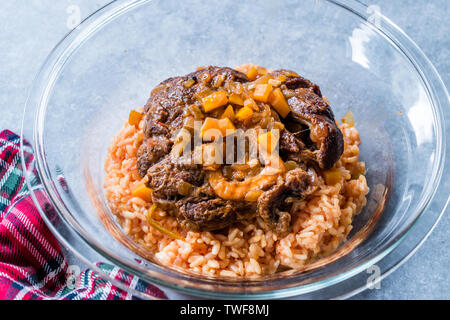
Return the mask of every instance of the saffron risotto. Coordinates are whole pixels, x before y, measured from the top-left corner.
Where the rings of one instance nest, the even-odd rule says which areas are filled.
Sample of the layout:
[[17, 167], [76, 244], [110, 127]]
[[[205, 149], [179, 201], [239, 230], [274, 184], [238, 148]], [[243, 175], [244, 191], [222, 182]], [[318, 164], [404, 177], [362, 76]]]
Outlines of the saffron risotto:
[[365, 172], [365, 164], [358, 161], [360, 140], [358, 132], [353, 124], [343, 123], [340, 127], [344, 137], [344, 152], [332, 169], [340, 171], [340, 181], [332, 185], [327, 185], [325, 180], [319, 175], [319, 187], [314, 193], [303, 200], [296, 202], [291, 209], [292, 221], [292, 232], [280, 238], [258, 217], [241, 221], [217, 232], [183, 230], [175, 218], [158, 209], [151, 215], [159, 224], [182, 235], [183, 239], [175, 239], [163, 233], [148, 223], [146, 216], [152, 204], [140, 198], [132, 196], [133, 187], [142, 182], [137, 170], [137, 150], [144, 137], [143, 127], [144, 119], [137, 126], [126, 123], [120, 131], [112, 140], [105, 163], [105, 195], [111, 209], [125, 233], [137, 243], [154, 253], [158, 263], [168, 266], [177, 266], [188, 272], [205, 275], [215, 275], [231, 277], [254, 277], [271, 274], [286, 268], [299, 269], [331, 253], [345, 240], [352, 228], [352, 220], [366, 204], [366, 196], [369, 191], [365, 176], [361, 174], [351, 176], [355, 172]]

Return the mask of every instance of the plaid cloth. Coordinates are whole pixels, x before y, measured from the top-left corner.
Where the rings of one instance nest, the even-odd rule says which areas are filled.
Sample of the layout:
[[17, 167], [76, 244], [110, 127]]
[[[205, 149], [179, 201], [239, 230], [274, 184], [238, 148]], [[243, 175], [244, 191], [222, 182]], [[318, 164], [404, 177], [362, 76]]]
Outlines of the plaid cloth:
[[[47, 227], [41, 217], [32, 200], [24, 178], [24, 174], [21, 163], [19, 149], [20, 137], [11, 132], [7, 130], [0, 132], [0, 299], [63, 299], [78, 300], [83, 299], [94, 300], [103, 299], [135, 299], [137, 298], [113, 285], [91, 270], [85, 270], [78, 274], [67, 262], [56, 239]], [[116, 267], [98, 262], [97, 267], [112, 278], [140, 291], [151, 295], [157, 298], [167, 298], [163, 291], [152, 285], [146, 283]], [[26, 170], [34, 174], [32, 146], [24, 145]], [[45, 193], [37, 187], [35, 193], [39, 201], [44, 201], [48, 210], [53, 210], [46, 197]]]

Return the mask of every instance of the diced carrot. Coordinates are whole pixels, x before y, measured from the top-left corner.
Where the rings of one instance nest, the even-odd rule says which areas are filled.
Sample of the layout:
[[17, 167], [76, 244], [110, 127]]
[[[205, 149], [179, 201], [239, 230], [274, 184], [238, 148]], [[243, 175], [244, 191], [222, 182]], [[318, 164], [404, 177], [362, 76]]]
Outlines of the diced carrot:
[[209, 117], [207, 117], [204, 121], [201, 130], [201, 136], [206, 139], [210, 139], [214, 137], [217, 133], [218, 132], [214, 130], [218, 130], [222, 136], [225, 136], [232, 133], [236, 131], [235, 127], [231, 120], [227, 117], [220, 119], [213, 118]]
[[248, 70], [246, 74], [250, 81], [251, 81], [255, 80], [258, 74], [258, 71], [256, 67], [255, 66], [251, 66], [249, 70]]
[[269, 78], [268, 83], [274, 87], [276, 87], [280, 86], [282, 82], [280, 80], [274, 79], [270, 79]]
[[143, 116], [143, 114], [138, 112], [134, 110], [132, 110], [129, 115], [128, 123], [131, 125], [139, 125], [140, 122]]
[[341, 172], [337, 169], [332, 169], [323, 172], [325, 180], [327, 185], [334, 185], [340, 182], [341, 180]]
[[232, 105], [228, 105], [228, 106], [225, 110], [221, 117], [223, 120], [223, 118], [227, 118], [233, 121], [235, 117], [234, 109], [233, 109]]
[[252, 84], [256, 84], [254, 85], [261, 84], [267, 84], [270, 79], [271, 79], [273, 78], [269, 75], [271, 74], [267, 74], [265, 75], [264, 75], [253, 81]]
[[140, 183], [133, 188], [132, 192], [132, 196], [140, 198], [148, 202], [151, 202], [152, 200], [152, 189], [148, 188], [144, 183]]
[[256, 103], [252, 98], [249, 98], [245, 100], [243, 105], [245, 106], [243, 107], [247, 107], [255, 111], [259, 111], [259, 109]]
[[255, 90], [253, 94], [253, 98], [258, 101], [264, 102], [264, 103], [268, 101], [268, 98], [270, 94], [272, 91], [272, 85], [270, 84], [258, 84], [257, 86], [256, 84]]
[[235, 132], [236, 130], [234, 125], [231, 120], [227, 117], [218, 120], [218, 124], [219, 128], [222, 133], [223, 136], [226, 136]]
[[208, 112], [224, 105], [228, 103], [228, 99], [227, 94], [223, 91], [217, 91], [203, 98], [202, 97], [202, 101], [205, 112]]
[[272, 153], [275, 149], [279, 139], [279, 134], [272, 134], [272, 130], [262, 134], [258, 136], [257, 141], [258, 141], [258, 145], [270, 153]]
[[268, 73], [267, 68], [260, 66], [256, 66], [259, 75], [266, 75]]
[[248, 119], [253, 115], [253, 110], [250, 108], [246, 106], [245, 106], [239, 110], [236, 114], [235, 118], [241, 121]]
[[269, 96], [268, 101], [283, 118], [284, 118], [289, 114], [290, 110], [290, 108], [282, 92], [279, 88], [274, 89]]
[[241, 95], [239, 94], [237, 94], [233, 93], [229, 98], [229, 102], [237, 105], [242, 105], [240, 106], [244, 105], [244, 101]]
[[215, 118], [207, 117], [204, 121], [202, 126], [201, 129], [201, 136], [206, 139], [210, 139], [216, 134], [215, 130], [220, 130], [218, 122], [219, 121]]

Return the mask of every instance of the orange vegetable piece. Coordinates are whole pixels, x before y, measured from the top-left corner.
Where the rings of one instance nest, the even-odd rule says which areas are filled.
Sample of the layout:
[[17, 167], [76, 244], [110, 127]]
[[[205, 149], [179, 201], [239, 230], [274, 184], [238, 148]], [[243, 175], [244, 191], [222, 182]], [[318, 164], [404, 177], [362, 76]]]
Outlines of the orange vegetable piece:
[[273, 78], [269, 75], [271, 74], [265, 74], [254, 81], [251, 83], [256, 85], [259, 84], [267, 84], [270, 79], [271, 79]]
[[258, 74], [258, 71], [256, 67], [255, 66], [251, 66], [249, 70], [248, 70], [246, 74], [250, 81], [251, 81], [255, 80]]
[[216, 135], [216, 131], [214, 130], [220, 130], [219, 126], [218, 121], [216, 118], [206, 117], [201, 128], [201, 137], [205, 138], [206, 139], [210, 139]]
[[152, 189], [148, 188], [144, 183], [140, 183], [133, 188], [132, 192], [132, 196], [140, 198], [148, 202], [151, 202], [152, 200]]
[[337, 169], [332, 169], [330, 170], [324, 171], [324, 177], [327, 185], [334, 185], [340, 182], [341, 180], [341, 172]]
[[234, 109], [233, 109], [232, 105], [228, 105], [228, 106], [225, 110], [221, 117], [223, 120], [223, 118], [227, 118], [233, 121], [235, 117]]
[[233, 93], [229, 98], [229, 102], [237, 105], [242, 105], [240, 106], [244, 105], [244, 101], [241, 95]]
[[210, 139], [216, 135], [217, 131], [212, 131], [215, 130], [219, 130], [222, 136], [225, 136], [232, 133], [236, 130], [234, 125], [231, 120], [227, 117], [224, 118], [219, 120], [220, 119], [210, 118], [212, 117], [207, 117], [204, 121], [204, 122], [201, 129], [201, 136], [206, 139]]
[[268, 73], [267, 68], [260, 66], [256, 66], [259, 75], [266, 75]]
[[283, 94], [279, 88], [274, 89], [269, 96], [268, 101], [283, 118], [284, 118], [289, 114], [290, 110], [290, 108]]
[[253, 110], [250, 108], [246, 106], [245, 106], [239, 110], [236, 114], [235, 118], [241, 121], [248, 119], [253, 115]]
[[219, 130], [221, 131], [223, 136], [226, 136], [235, 132], [236, 130], [234, 125], [231, 120], [227, 117], [226, 117], [219, 120], [218, 121]]
[[264, 102], [264, 103], [268, 101], [269, 96], [273, 89], [271, 84], [259, 84], [255, 86], [255, 90], [253, 94], [253, 98], [258, 101]]
[[270, 79], [269, 78], [268, 83], [274, 87], [276, 87], [280, 86], [282, 82], [280, 80], [274, 79]]
[[140, 122], [143, 116], [143, 114], [138, 112], [134, 110], [132, 110], [129, 115], [128, 123], [131, 125], [139, 125]]
[[244, 101], [244, 107], [247, 107], [255, 111], [258, 111], [259, 109], [256, 103], [252, 98], [249, 98]]
[[271, 130], [267, 132], [262, 134], [258, 136], [257, 141], [258, 141], [258, 145], [261, 147], [270, 154], [274, 151], [277, 145], [279, 138], [279, 134], [273, 134]]
[[224, 105], [228, 103], [228, 99], [227, 94], [223, 91], [217, 91], [203, 98], [202, 97], [202, 101], [205, 112], [208, 112]]

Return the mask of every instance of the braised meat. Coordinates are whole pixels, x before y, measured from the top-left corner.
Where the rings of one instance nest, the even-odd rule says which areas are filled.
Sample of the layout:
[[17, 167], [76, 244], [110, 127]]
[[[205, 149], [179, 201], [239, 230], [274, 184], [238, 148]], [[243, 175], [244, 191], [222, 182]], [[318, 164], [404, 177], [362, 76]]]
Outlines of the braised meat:
[[334, 115], [329, 105], [323, 98], [319, 87], [308, 80], [296, 75], [291, 71], [283, 70], [278, 70], [273, 73], [274, 76], [283, 74], [287, 78], [283, 92], [286, 97], [291, 111], [285, 121], [293, 134], [299, 134], [309, 147], [318, 150], [315, 154], [315, 159], [322, 169], [330, 169], [343, 153], [344, 147], [343, 136], [334, 119]]
[[[182, 127], [185, 119], [191, 116], [197, 120], [201, 120], [202, 115], [194, 112], [201, 106], [198, 97], [212, 89], [217, 90], [219, 81], [225, 82], [225, 81], [242, 83], [248, 81], [247, 75], [230, 68], [209, 67], [189, 74], [183, 77], [175, 77], [165, 80], [152, 90], [151, 95], [144, 108], [145, 118], [145, 122], [144, 131], [146, 139], [139, 150], [138, 159], [139, 159], [138, 168], [140, 174], [144, 176], [149, 167], [170, 151], [173, 140], [174, 133]], [[211, 82], [215, 80], [215, 84]]]
[[236, 201], [224, 200], [217, 197], [207, 182], [205, 173], [200, 165], [180, 163], [170, 155], [164, 158], [150, 167], [147, 172], [148, 180], [148, 185], [153, 191], [152, 195], [154, 203], [169, 213], [178, 217], [183, 224], [190, 229], [199, 230], [216, 230], [224, 227], [238, 220], [240, 214], [246, 217], [251, 213], [250, 208], [254, 213], [255, 209], [251, 204], [240, 201]]
[[240, 219], [241, 218], [247, 218], [254, 215], [255, 209], [251, 204], [243, 202], [224, 200], [218, 197], [210, 198], [204, 198], [197, 196], [186, 198], [178, 202], [179, 215], [183, 217], [183, 224], [187, 226], [188, 228], [196, 230], [217, 230], [223, 228]]
[[[233, 69], [210, 66], [182, 77], [169, 78], [155, 88], [144, 108], [144, 140], [138, 150], [137, 157], [138, 172], [142, 177], [147, 176], [147, 185], [152, 191], [153, 203], [177, 218], [186, 228], [198, 230], [217, 230], [243, 219], [258, 215], [278, 234], [284, 234], [290, 230], [291, 210], [293, 201], [304, 199], [315, 190], [319, 171], [332, 168], [343, 152], [343, 138], [330, 107], [322, 95], [318, 86], [288, 70], [266, 71], [262, 68], [249, 67], [241, 72]], [[220, 160], [235, 159], [238, 153], [234, 147], [230, 152], [228, 148], [230, 143], [235, 147], [239, 145], [236, 134], [238, 130], [257, 130], [257, 139], [246, 138], [244, 145], [245, 163], [233, 164], [220, 162], [211, 164], [204, 159], [214, 154], [205, 155], [212, 145], [219, 143], [226, 156], [219, 156]], [[266, 150], [261, 160], [250, 159], [250, 142], [255, 140], [259, 150]], [[270, 141], [278, 142], [279, 154], [273, 153]], [[212, 129], [220, 135], [215, 137], [206, 134], [206, 129]], [[195, 120], [201, 123], [201, 132], [196, 131]], [[200, 139], [201, 146], [195, 146], [196, 138]], [[203, 160], [197, 161], [199, 151]], [[188, 138], [179, 140], [187, 134]], [[279, 129], [279, 135], [274, 134]]]
[[316, 188], [316, 182], [317, 180], [312, 172], [305, 172], [301, 167], [287, 172], [285, 179], [279, 179], [278, 183], [269, 190], [263, 193], [258, 199], [258, 214], [279, 234], [283, 234], [290, 230], [290, 222], [291, 218], [290, 211], [290, 203], [285, 202], [288, 197], [302, 199], [311, 194]]

